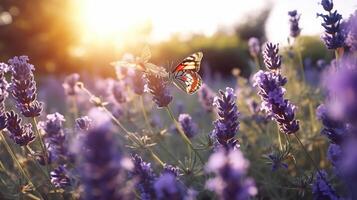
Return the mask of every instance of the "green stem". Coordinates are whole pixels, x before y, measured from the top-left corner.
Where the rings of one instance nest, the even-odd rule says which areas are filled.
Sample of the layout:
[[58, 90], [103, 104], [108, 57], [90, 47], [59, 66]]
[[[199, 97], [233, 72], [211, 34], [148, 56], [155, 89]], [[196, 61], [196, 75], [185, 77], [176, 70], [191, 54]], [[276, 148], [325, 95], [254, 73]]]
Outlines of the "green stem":
[[22, 166], [19, 161], [16, 155], [7, 142], [5, 136], [4, 138], [3, 132], [0, 132], [1, 138], [5, 146], [5, 147], [9, 153], [12, 158], [15, 162], [19, 168], [20, 172], [21, 172], [28, 182], [29, 184], [33, 186], [37, 194], [38, 193], [40, 197], [40, 199], [43, 199], [42, 195], [36, 190], [36, 186], [33, 184], [30, 178], [27, 174]]
[[35, 128], [35, 132], [37, 137], [39, 140], [43, 155], [44, 155], [44, 159], [45, 165], [47, 169], [47, 173], [49, 173], [49, 168], [48, 163], [49, 165], [48, 158], [48, 153], [45, 145], [43, 141], [43, 139], [37, 125], [38, 124], [36, 118], [34, 117], [32, 118], [34, 123]]
[[141, 94], [140, 99], [141, 109], [143, 114], [146, 125], [150, 132], [153, 133], [153, 130], [148, 119], [147, 113], [145, 109], [143, 96]]
[[202, 164], [204, 164], [203, 160], [199, 153], [197, 151], [193, 146], [191, 141], [190, 140], [186, 135], [183, 130], [181, 126], [177, 121], [174, 116], [170, 108], [169, 107], [168, 105], [166, 108], [167, 112], [174, 123], [180, 135], [184, 141], [197, 156]]
[[283, 150], [281, 138], [280, 133], [279, 127], [277, 125], [277, 132], [279, 144], [279, 148], [281, 152]]

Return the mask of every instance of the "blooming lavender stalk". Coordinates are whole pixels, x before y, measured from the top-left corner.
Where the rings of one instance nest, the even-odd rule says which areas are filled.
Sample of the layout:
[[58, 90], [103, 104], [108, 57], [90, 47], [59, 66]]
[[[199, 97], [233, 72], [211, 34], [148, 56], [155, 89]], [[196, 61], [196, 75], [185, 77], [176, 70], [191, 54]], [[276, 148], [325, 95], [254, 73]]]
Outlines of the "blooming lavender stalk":
[[134, 164], [134, 168], [131, 174], [139, 179], [137, 184], [136, 186], [137, 188], [140, 192], [141, 199], [146, 200], [156, 199], [155, 198], [155, 191], [153, 187], [154, 186], [155, 176], [150, 163], [144, 162], [140, 156], [136, 154], [132, 156], [132, 160]]
[[10, 92], [14, 98], [17, 104], [16, 105], [25, 117], [34, 117], [39, 116], [41, 112], [43, 107], [43, 103], [36, 100], [36, 82], [34, 81], [34, 77], [33, 72], [35, 69], [33, 65], [28, 63], [29, 59], [27, 56], [18, 56], [20, 57], [15, 56], [15, 57], [9, 60], [11, 75], [12, 73]]
[[76, 119], [76, 123], [77, 127], [84, 131], [88, 131], [91, 128], [92, 124], [92, 118], [91, 120], [88, 116], [84, 116]]
[[185, 114], [180, 114], [178, 120], [184, 132], [188, 138], [193, 138], [198, 132], [198, 128], [197, 124], [194, 123], [191, 116], [188, 114], [183, 113]]
[[208, 112], [212, 112], [214, 108], [213, 109], [213, 104], [214, 94], [212, 90], [205, 84], [202, 84], [201, 88], [199, 89], [198, 94], [199, 101], [204, 109]]
[[136, 93], [138, 95], [142, 95], [144, 92], [144, 87], [145, 83], [143, 75], [143, 73], [137, 70], [135, 70], [132, 76], [132, 86], [134, 93]]
[[353, 15], [350, 16], [346, 24], [347, 34], [345, 42], [348, 47], [349, 47], [351, 51], [356, 52], [357, 50], [357, 11], [355, 11]]
[[168, 88], [167, 90], [167, 85], [166, 81], [162, 78], [152, 74], [148, 74], [146, 75], [147, 81], [147, 86], [148, 90], [153, 96], [153, 101], [157, 104], [158, 108], [160, 108], [168, 106], [170, 102], [171, 102], [173, 98], [170, 94]]
[[6, 116], [5, 105], [5, 101], [8, 96], [8, 91], [7, 93], [8, 85], [8, 84], [4, 76], [4, 73], [8, 70], [8, 66], [4, 63], [0, 63], [0, 130], [2, 130], [6, 128]]
[[165, 173], [165, 172], [155, 181], [154, 186], [155, 190], [157, 199], [160, 200], [165, 200], [169, 199], [178, 200], [183, 199], [184, 195], [184, 189], [182, 184], [180, 184], [174, 174], [170, 173]]
[[67, 171], [65, 167], [62, 165], [60, 165], [52, 171], [50, 172], [50, 176], [51, 182], [55, 187], [60, 188], [64, 188], [71, 185], [70, 179], [67, 175]]
[[22, 126], [21, 123], [22, 119], [13, 111], [11, 111], [6, 113], [7, 123], [6, 127], [10, 134], [10, 138], [17, 144], [21, 146], [25, 146], [34, 141], [35, 137], [33, 132], [32, 131], [32, 125], [30, 124], [26, 124]]
[[82, 199], [90, 200], [107, 199], [134, 199], [132, 192], [133, 188], [128, 188], [123, 185], [127, 182], [125, 175], [124, 166], [122, 164], [124, 160], [116, 147], [113, 134], [109, 130], [110, 125], [105, 123], [90, 130], [82, 139], [80, 145], [83, 149], [78, 149], [78, 156], [83, 158], [80, 161], [81, 182], [83, 187], [83, 191], [81, 195]]
[[176, 177], [179, 177], [181, 175], [181, 171], [179, 167], [173, 166], [174, 165], [165, 164], [164, 167], [163, 171], [164, 173], [168, 173], [172, 174]]
[[223, 151], [219, 151], [211, 155], [205, 167], [207, 173], [213, 173], [216, 177], [209, 179], [206, 183], [206, 188], [212, 191], [217, 195], [219, 200], [245, 200], [249, 199], [257, 194], [257, 189], [254, 182], [251, 178], [246, 178], [247, 170], [249, 166], [249, 162], [245, 159], [240, 151], [238, 150], [229, 152]]
[[60, 158], [65, 159], [67, 154], [68, 154], [67, 149], [65, 142], [66, 137], [65, 136], [63, 128], [63, 124], [62, 124], [65, 120], [64, 116], [58, 113], [53, 113], [55, 114], [51, 114], [47, 115], [47, 119], [48, 120], [39, 122], [39, 126], [40, 128], [44, 133], [44, 137], [46, 146], [48, 150], [49, 154], [51, 158], [49, 159], [52, 161], [62, 159]]
[[285, 89], [281, 86], [284, 86], [286, 82], [286, 78], [283, 77], [279, 74], [272, 72], [268, 72], [258, 71], [254, 76], [254, 82], [253, 86], [257, 86], [259, 90], [258, 93], [263, 101], [261, 106], [263, 110], [277, 122], [282, 133], [289, 134], [296, 133], [299, 129], [299, 122], [295, 118], [295, 111], [296, 107], [288, 100], [284, 99]]
[[260, 51], [260, 44], [259, 39], [255, 37], [251, 37], [248, 41], [249, 51], [251, 56], [253, 57], [257, 57], [259, 55]]
[[80, 75], [76, 73], [72, 73], [74, 74], [71, 74], [66, 77], [65, 78], [63, 85], [64, 90], [67, 95], [72, 96], [76, 95], [78, 93], [78, 89], [76, 85], [76, 84], [79, 80], [80, 79]]
[[313, 185], [312, 193], [313, 191], [314, 200], [327, 200], [325, 199], [333, 200], [337, 200], [341, 199], [339, 197], [329, 183], [326, 182], [327, 178], [327, 174], [325, 171], [321, 171], [321, 173], [316, 173], [316, 179]]
[[289, 11], [288, 14], [290, 16], [289, 20], [290, 24], [290, 36], [294, 38], [298, 37], [300, 34], [301, 30], [299, 26], [300, 14], [298, 14], [296, 10], [291, 10], [293, 11]]
[[279, 48], [278, 44], [268, 43], [265, 46], [263, 53], [264, 62], [266, 67], [270, 70], [279, 70], [281, 66], [281, 56], [277, 53], [279, 52]]
[[217, 108], [218, 119], [213, 123], [214, 129], [212, 132], [212, 137], [213, 137], [218, 148], [223, 147], [226, 149], [232, 149], [236, 147], [238, 142], [234, 137], [239, 129], [239, 123], [238, 119], [239, 115], [238, 109], [236, 103], [236, 96], [232, 88], [227, 87], [225, 92], [220, 90], [219, 92], [221, 97], [215, 96], [213, 105]]
[[323, 6], [324, 10], [328, 12], [328, 14], [316, 14], [323, 19], [323, 23], [321, 25], [325, 28], [325, 32], [322, 38], [325, 44], [328, 49], [336, 49], [344, 46], [345, 40], [345, 35], [341, 27], [341, 23], [342, 17], [336, 10], [332, 12], [333, 7], [333, 3], [332, 0], [321, 0], [321, 5]]

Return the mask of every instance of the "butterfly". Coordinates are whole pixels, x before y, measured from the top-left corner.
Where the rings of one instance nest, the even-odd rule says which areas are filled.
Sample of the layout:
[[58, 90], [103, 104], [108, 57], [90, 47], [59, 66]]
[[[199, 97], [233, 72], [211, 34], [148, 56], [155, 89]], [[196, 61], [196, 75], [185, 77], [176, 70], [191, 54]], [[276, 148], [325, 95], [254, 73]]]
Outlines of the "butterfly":
[[133, 68], [141, 71], [145, 73], [150, 73], [155, 74], [161, 77], [168, 77], [169, 75], [165, 69], [166, 68], [161, 67], [149, 62], [151, 58], [151, 52], [148, 46], [145, 46], [142, 52], [140, 57], [135, 57], [131, 59], [124, 60], [113, 62], [112, 61], [111, 65], [117, 67], [115, 68], [126, 67]]
[[201, 87], [202, 83], [202, 79], [198, 73], [203, 55], [203, 53], [201, 52], [197, 52], [187, 57], [179, 64], [169, 73], [169, 80], [175, 84], [178, 88], [184, 91], [189, 94], [193, 94], [194, 93]]

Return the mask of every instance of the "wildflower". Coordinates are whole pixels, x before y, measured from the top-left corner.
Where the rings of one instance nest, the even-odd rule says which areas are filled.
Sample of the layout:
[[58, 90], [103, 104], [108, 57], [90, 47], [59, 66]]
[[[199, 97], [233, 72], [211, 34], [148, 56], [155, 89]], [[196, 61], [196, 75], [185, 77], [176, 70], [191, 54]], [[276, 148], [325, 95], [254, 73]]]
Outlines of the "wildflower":
[[260, 70], [254, 76], [254, 82], [253, 86], [258, 87], [259, 91], [258, 93], [263, 101], [261, 106], [263, 110], [277, 122], [282, 133], [289, 134], [296, 133], [299, 129], [299, 122], [295, 118], [295, 111], [296, 107], [288, 100], [284, 99], [285, 89], [281, 86], [284, 86], [286, 82], [286, 78], [282, 77], [280, 73], [270, 72], [264, 72]]
[[170, 173], [174, 175], [175, 177], [179, 177], [181, 175], [180, 170], [180, 168], [172, 165], [166, 164], [164, 166], [163, 172], [166, 173]]
[[210, 112], [214, 109], [212, 105], [213, 105], [214, 94], [212, 90], [205, 84], [202, 84], [201, 88], [199, 89], [198, 94], [199, 101], [204, 109], [208, 112]]
[[251, 37], [250, 39], [249, 37], [248, 43], [250, 54], [253, 57], [257, 57], [259, 55], [260, 51], [260, 44], [259, 39], [255, 37]]
[[144, 87], [145, 83], [143, 75], [143, 73], [138, 70], [135, 70], [132, 76], [132, 86], [134, 93], [138, 95], [142, 95], [144, 92]]
[[64, 80], [63, 87], [67, 95], [72, 96], [77, 94], [79, 89], [78, 88], [76, 85], [80, 78], [80, 75], [76, 73], [75, 73], [68, 75]]
[[153, 187], [154, 186], [155, 176], [151, 167], [151, 164], [143, 161], [141, 157], [136, 154], [132, 156], [132, 160], [134, 164], [134, 167], [132, 172], [131, 172], [133, 176], [139, 178], [138, 182], [136, 186], [140, 192], [141, 195], [141, 199], [146, 200], [155, 199], [155, 191]]
[[336, 9], [333, 13], [331, 10], [333, 9], [333, 2], [329, 0], [322, 0], [321, 3], [326, 12], [330, 12], [327, 14], [317, 14], [317, 16], [322, 18], [324, 23], [320, 24], [324, 27], [325, 31], [325, 32], [322, 38], [325, 44], [328, 49], [336, 49], [344, 46], [345, 40], [345, 35], [342, 30], [341, 25], [342, 15], [339, 14]]
[[175, 176], [171, 173], [164, 173], [155, 181], [154, 186], [154, 187], [156, 194], [156, 196], [158, 200], [175, 199], [180, 200], [178, 199], [183, 199], [183, 188], [182, 184], [179, 183]]
[[257, 189], [252, 179], [246, 177], [247, 170], [249, 166], [249, 162], [245, 159], [240, 151], [238, 150], [229, 152], [223, 151], [218, 151], [211, 155], [205, 167], [206, 172], [213, 173], [216, 177], [209, 179], [206, 183], [206, 189], [213, 191], [217, 195], [219, 199], [224, 200], [244, 200], [249, 199], [257, 194]]
[[117, 103], [122, 104], [120, 103], [125, 103], [126, 101], [126, 97], [124, 93], [125, 87], [119, 82], [115, 82], [113, 83], [112, 92], [113, 96]]
[[278, 54], [279, 50], [279, 48], [278, 44], [268, 43], [265, 46], [263, 53], [263, 57], [265, 65], [269, 70], [279, 70], [281, 66], [281, 55]]
[[334, 143], [330, 144], [327, 152], [327, 157], [328, 159], [332, 164], [335, 168], [337, 168], [339, 167], [339, 163], [342, 157], [342, 150], [340, 146], [336, 144], [332, 144]]
[[62, 124], [65, 120], [64, 116], [58, 113], [53, 113], [55, 114], [51, 114], [47, 115], [47, 119], [48, 120], [39, 122], [39, 126], [42, 131], [43, 129], [44, 135], [44, 139], [51, 156], [51, 159], [56, 160], [60, 158], [65, 158], [67, 154], [67, 148], [65, 145], [65, 140], [66, 138], [63, 130], [63, 126]]
[[60, 165], [52, 171], [50, 172], [50, 176], [51, 182], [54, 186], [60, 188], [64, 188], [71, 185], [70, 180], [71, 179], [67, 176], [67, 172], [64, 166]]
[[231, 149], [236, 147], [238, 142], [234, 138], [236, 134], [239, 129], [239, 123], [238, 119], [239, 115], [238, 109], [236, 103], [236, 96], [232, 88], [227, 87], [225, 92], [220, 90], [219, 92], [221, 97], [215, 96], [213, 105], [217, 108], [218, 119], [213, 123], [214, 127], [212, 134], [213, 138], [215, 139], [218, 146], [222, 146], [227, 149]]
[[171, 96], [167, 87], [167, 84], [164, 78], [151, 74], [147, 74], [146, 79], [147, 77], [147, 86], [148, 90], [153, 96], [153, 101], [157, 104], [158, 108], [167, 107], [172, 100], [174, 98]]
[[191, 116], [188, 114], [180, 114], [178, 120], [184, 132], [188, 138], [192, 138], [193, 137], [197, 134], [198, 130], [197, 124], [194, 123]]
[[346, 23], [346, 28], [347, 34], [345, 42], [348, 47], [349, 47], [351, 51], [357, 51], [357, 11], [355, 11], [353, 15], [350, 16]]
[[[84, 199], [92, 200], [97, 199], [133, 199], [132, 192], [132, 188], [124, 187], [124, 183], [126, 183], [125, 172], [122, 164], [123, 158], [117, 149], [115, 145], [113, 134], [109, 130], [109, 126], [105, 123], [90, 130], [82, 139], [80, 146], [84, 149], [78, 150], [78, 155], [82, 157], [80, 161], [80, 172], [83, 189], [81, 196]], [[122, 188], [119, 191], [118, 188]]]
[[298, 14], [296, 10], [291, 10], [293, 11], [289, 11], [288, 14], [290, 16], [289, 20], [290, 24], [290, 36], [294, 38], [298, 37], [300, 34], [301, 30], [299, 26], [300, 14]]
[[17, 144], [21, 146], [25, 146], [34, 141], [35, 137], [33, 132], [32, 131], [32, 125], [30, 124], [26, 124], [22, 126], [21, 123], [22, 119], [13, 111], [11, 111], [6, 113], [7, 123], [6, 127], [10, 134], [10, 138]]
[[76, 119], [76, 123], [77, 127], [81, 129], [81, 130], [88, 131], [92, 125], [90, 124], [92, 124], [92, 120], [87, 116], [84, 116]]
[[35, 69], [33, 65], [28, 63], [29, 59], [27, 56], [22, 56], [18, 57], [16, 56], [8, 61], [10, 65], [10, 69], [12, 76], [11, 81], [10, 92], [14, 98], [17, 103], [16, 105], [20, 110], [22, 114], [26, 117], [34, 117], [39, 116], [43, 108], [43, 103], [36, 100], [36, 82], [34, 81], [34, 77], [33, 72]]
[[328, 199], [333, 200], [338, 200], [339, 198], [334, 189], [328, 184], [326, 180], [327, 178], [327, 173], [324, 171], [320, 171], [320, 173], [316, 173], [316, 178], [314, 183], [313, 184], [312, 193], [313, 191], [314, 200], [324, 200]]
[[288, 167], [288, 165], [287, 164], [283, 162], [284, 157], [283, 157], [278, 154], [272, 153], [267, 156], [267, 157], [270, 161], [268, 162], [270, 163], [272, 167], [272, 171], [275, 171], [280, 168], [284, 168], [287, 169]]

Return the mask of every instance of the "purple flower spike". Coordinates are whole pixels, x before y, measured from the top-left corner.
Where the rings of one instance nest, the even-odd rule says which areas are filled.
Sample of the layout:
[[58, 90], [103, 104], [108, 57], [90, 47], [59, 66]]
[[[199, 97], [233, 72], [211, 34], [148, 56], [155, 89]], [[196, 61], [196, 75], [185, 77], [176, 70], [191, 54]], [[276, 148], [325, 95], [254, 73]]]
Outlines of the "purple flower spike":
[[54, 184], [55, 187], [60, 188], [64, 188], [71, 185], [71, 183], [69, 177], [67, 176], [67, 172], [64, 166], [60, 165], [52, 171], [51, 170], [50, 175], [51, 183]]
[[141, 195], [141, 199], [146, 200], [156, 199], [155, 198], [155, 193], [154, 186], [155, 176], [150, 163], [144, 162], [140, 156], [136, 154], [132, 156], [132, 160], [134, 164], [134, 168], [131, 174], [139, 179], [137, 184], [136, 186], [138, 190], [139, 190]]
[[331, 0], [322, 0], [321, 3], [321, 4], [323, 7], [325, 11], [330, 12], [333, 8], [333, 1]]
[[157, 104], [158, 108], [167, 107], [172, 100], [174, 98], [171, 96], [167, 87], [167, 85], [166, 81], [162, 78], [152, 74], [147, 74], [146, 79], [147, 77], [147, 88], [149, 92], [153, 95], [153, 101]]
[[220, 90], [219, 92], [221, 97], [216, 96], [213, 104], [217, 109], [218, 119], [214, 123], [214, 129], [212, 132], [212, 136], [215, 140], [217, 147], [223, 147], [226, 149], [232, 149], [236, 147], [238, 142], [235, 138], [236, 133], [239, 129], [239, 123], [238, 119], [239, 115], [238, 109], [236, 103], [236, 96], [232, 88], [227, 87], [225, 92]]
[[286, 84], [286, 78], [282, 77], [280, 73], [276, 73], [273, 71], [269, 72], [259, 71], [254, 76], [254, 86], [258, 87], [259, 91], [258, 92], [262, 100], [262, 109], [278, 123], [281, 132], [287, 134], [291, 134], [297, 132], [299, 129], [299, 122], [295, 118], [295, 111], [296, 107], [288, 100], [284, 98], [285, 89], [282, 86]]
[[278, 44], [268, 43], [267, 43], [263, 52], [263, 56], [265, 65], [269, 70], [279, 70], [281, 66], [281, 56], [277, 53], [279, 53], [279, 48]]
[[172, 165], [166, 164], [164, 166], [163, 172], [166, 173], [170, 173], [174, 175], [175, 177], [179, 177], [181, 175], [180, 168]]
[[17, 104], [16, 105], [25, 117], [34, 117], [39, 116], [42, 111], [43, 103], [36, 100], [36, 82], [34, 81], [34, 77], [33, 72], [35, 69], [33, 65], [28, 63], [29, 59], [27, 56], [22, 56], [18, 57], [16, 56], [9, 60], [11, 75], [12, 73], [10, 92], [14, 98]]
[[200, 89], [199, 88], [198, 95], [199, 101], [204, 109], [208, 112], [212, 112], [214, 108], [213, 106], [214, 92], [205, 84], [203, 84]]
[[156, 195], [158, 200], [177, 199], [183, 199], [184, 194], [183, 193], [183, 185], [179, 183], [175, 176], [171, 173], [163, 173], [156, 181], [154, 184], [155, 192], [156, 190]]
[[290, 23], [290, 36], [294, 38], [298, 37], [300, 34], [301, 30], [299, 26], [300, 14], [298, 14], [296, 10], [291, 10], [293, 11], [289, 11], [288, 14], [290, 17], [289, 21]]
[[254, 182], [251, 178], [247, 178], [246, 175], [249, 165], [248, 161], [244, 158], [242, 154], [238, 149], [234, 151], [227, 152], [225, 151], [219, 151], [211, 155], [205, 168], [208, 173], [213, 173], [216, 177], [209, 179], [206, 183], [206, 188], [214, 192], [218, 197], [218, 199], [225, 200], [245, 200], [249, 199], [257, 194], [257, 189]]
[[81, 129], [82, 130], [87, 131], [91, 128], [92, 124], [92, 118], [91, 120], [88, 116], [84, 116], [76, 119], [76, 123], [77, 127]]
[[[321, 173], [316, 173], [316, 179], [313, 185], [312, 192], [313, 192], [314, 200], [323, 200], [327, 199], [332, 200], [338, 200], [340, 199], [333, 188], [326, 182], [327, 178], [327, 174], [325, 171], [321, 171]], [[321, 176], [322, 174], [322, 178]]]
[[80, 75], [76, 73], [75, 73], [68, 75], [65, 79], [63, 84], [63, 88], [64, 88], [66, 94], [70, 96], [76, 95], [78, 92], [78, 88], [76, 87], [76, 83], [79, 81], [80, 77]]
[[198, 132], [198, 128], [197, 124], [194, 123], [191, 116], [188, 114], [180, 114], [178, 118], [178, 120], [184, 132], [188, 138], [193, 138]]
[[137, 70], [135, 70], [133, 75], [132, 76], [132, 86], [134, 93], [136, 93], [138, 95], [142, 95], [144, 93], [144, 89], [145, 83], [143, 73]]
[[14, 111], [11, 111], [6, 113], [7, 121], [7, 129], [10, 133], [10, 138], [17, 144], [21, 146], [25, 146], [34, 141], [35, 137], [34, 133], [32, 131], [32, 125], [30, 124], [26, 124], [22, 126], [21, 123], [22, 120], [19, 117]]
[[355, 11], [353, 15], [350, 16], [346, 24], [347, 33], [346, 40], [346, 44], [350, 49], [351, 51], [356, 52], [357, 50], [357, 11]]
[[252, 37], [251, 37], [248, 42], [248, 43], [250, 54], [253, 57], [257, 57], [259, 55], [260, 51], [260, 43], [258, 38]]

